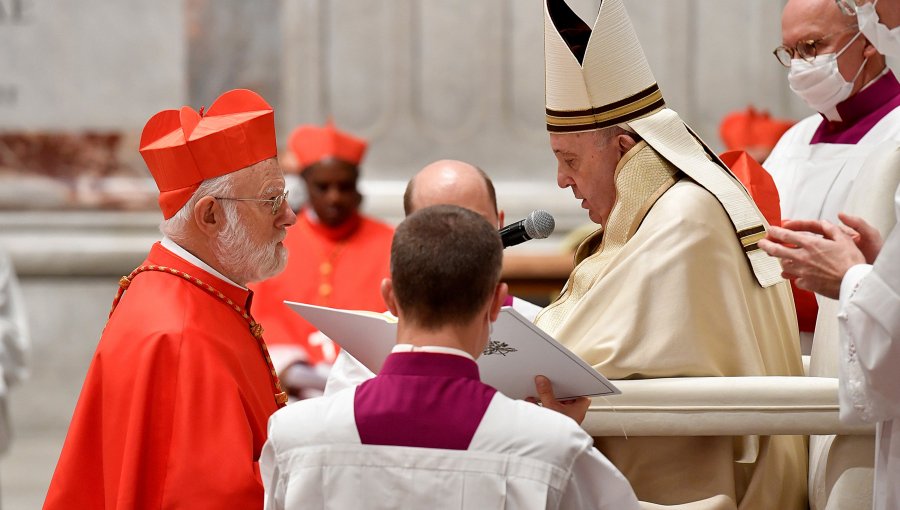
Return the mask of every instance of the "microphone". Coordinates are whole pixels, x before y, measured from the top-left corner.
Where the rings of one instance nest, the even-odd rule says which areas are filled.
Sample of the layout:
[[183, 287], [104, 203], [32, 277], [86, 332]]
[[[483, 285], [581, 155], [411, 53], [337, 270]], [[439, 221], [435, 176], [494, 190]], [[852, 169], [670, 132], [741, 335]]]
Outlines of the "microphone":
[[542, 210], [534, 210], [526, 218], [502, 228], [499, 232], [504, 249], [524, 242], [533, 239], [542, 239], [548, 237], [553, 231], [555, 227], [555, 222], [552, 215], [546, 211]]

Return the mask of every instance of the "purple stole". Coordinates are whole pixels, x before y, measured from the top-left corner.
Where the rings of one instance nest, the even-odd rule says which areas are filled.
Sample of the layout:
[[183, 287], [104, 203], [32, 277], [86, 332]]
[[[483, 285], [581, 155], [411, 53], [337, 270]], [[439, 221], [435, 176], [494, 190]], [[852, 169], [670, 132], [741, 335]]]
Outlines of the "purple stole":
[[361, 442], [365, 444], [418, 447], [463, 450], [467, 449], [496, 391], [480, 381], [477, 363], [463, 357], [450, 354], [422, 352], [391, 353], [377, 376], [361, 384], [356, 390], [354, 401], [354, 415]]
[[842, 121], [832, 122], [824, 118], [810, 140], [810, 144], [828, 143], [833, 144], [856, 144], [883, 118], [893, 110], [900, 106], [900, 84], [893, 73], [890, 71], [864, 89], [836, 106], [837, 110], [841, 117]]

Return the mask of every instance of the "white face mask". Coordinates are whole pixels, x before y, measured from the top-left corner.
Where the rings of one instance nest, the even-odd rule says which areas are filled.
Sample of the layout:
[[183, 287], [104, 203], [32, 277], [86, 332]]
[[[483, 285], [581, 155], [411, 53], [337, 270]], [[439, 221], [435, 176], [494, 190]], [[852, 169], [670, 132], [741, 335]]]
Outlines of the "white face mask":
[[826, 116], [830, 121], [840, 121], [841, 118], [836, 109], [836, 105], [847, 99], [851, 93], [854, 83], [864, 69], [868, 59], [865, 59], [853, 79], [849, 82], [844, 79], [839, 70], [837, 60], [846, 50], [862, 33], [857, 33], [842, 49], [835, 53], [818, 55], [810, 62], [796, 58], [791, 60], [791, 65], [788, 76], [790, 87], [807, 105]]
[[900, 26], [890, 29], [885, 25], [880, 22], [879, 16], [875, 8], [878, 0], [857, 7], [856, 11], [860, 30], [871, 43], [884, 55], [894, 57], [900, 57]]

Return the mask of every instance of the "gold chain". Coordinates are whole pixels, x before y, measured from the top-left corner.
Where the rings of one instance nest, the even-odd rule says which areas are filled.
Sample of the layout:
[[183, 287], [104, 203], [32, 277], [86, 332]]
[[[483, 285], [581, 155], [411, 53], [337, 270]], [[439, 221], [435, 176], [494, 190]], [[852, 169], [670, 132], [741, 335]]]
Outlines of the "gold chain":
[[172, 274], [180, 277], [204, 290], [211, 295], [217, 298], [237, 312], [248, 323], [251, 334], [257, 341], [264, 359], [269, 369], [272, 383], [276, 391], [274, 397], [278, 407], [284, 407], [288, 400], [287, 394], [283, 391], [280, 381], [272, 363], [269, 353], [263, 338], [263, 328], [238, 304], [210, 285], [184, 272], [169, 267], [154, 265], [147, 265], [136, 268], [130, 275], [122, 277], [119, 282], [119, 288], [112, 304], [112, 308], [110, 312], [110, 317], [120, 301], [122, 296], [136, 275], [148, 271], [154, 271]]

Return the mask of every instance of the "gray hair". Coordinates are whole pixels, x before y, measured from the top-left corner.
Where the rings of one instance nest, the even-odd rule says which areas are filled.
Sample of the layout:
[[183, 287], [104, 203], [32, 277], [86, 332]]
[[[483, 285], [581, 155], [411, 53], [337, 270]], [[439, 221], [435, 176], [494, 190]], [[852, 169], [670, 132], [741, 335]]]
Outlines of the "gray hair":
[[625, 131], [628, 134], [636, 134], [636, 131], [627, 123], [621, 123], [616, 125], [616, 127], [618, 127]]
[[604, 143], [619, 135], [632, 135], [633, 131], [629, 132], [629, 130], [625, 129], [622, 124], [601, 129], [598, 131], [600, 142]]
[[[221, 176], [204, 180], [188, 201], [174, 216], [161, 222], [159, 228], [162, 234], [180, 244], [186, 241], [186, 225], [192, 220], [194, 208], [199, 200], [207, 196], [228, 196], [232, 193], [234, 173], [230, 173]], [[223, 202], [223, 208], [237, 205]]]

